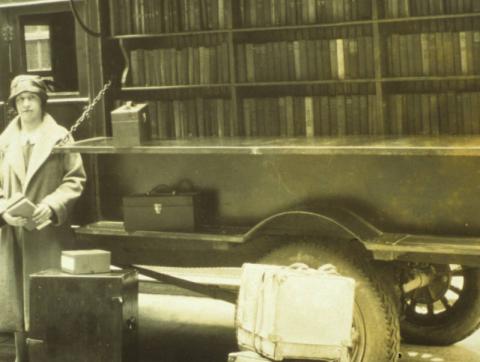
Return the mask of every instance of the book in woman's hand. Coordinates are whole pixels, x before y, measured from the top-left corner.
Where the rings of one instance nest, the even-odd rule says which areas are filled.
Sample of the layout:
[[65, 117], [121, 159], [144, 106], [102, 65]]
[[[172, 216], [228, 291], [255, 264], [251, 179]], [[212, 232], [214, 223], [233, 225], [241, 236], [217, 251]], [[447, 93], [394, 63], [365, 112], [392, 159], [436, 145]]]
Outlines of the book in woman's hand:
[[22, 194], [14, 194], [9, 200], [7, 206], [5, 210], [7, 212], [12, 216], [19, 217], [23, 217], [27, 219], [27, 223], [23, 226], [28, 230], [33, 230], [35, 229], [40, 230], [42, 229], [51, 223], [51, 220], [48, 220], [42, 223], [37, 224], [32, 217], [34, 212], [37, 206]]

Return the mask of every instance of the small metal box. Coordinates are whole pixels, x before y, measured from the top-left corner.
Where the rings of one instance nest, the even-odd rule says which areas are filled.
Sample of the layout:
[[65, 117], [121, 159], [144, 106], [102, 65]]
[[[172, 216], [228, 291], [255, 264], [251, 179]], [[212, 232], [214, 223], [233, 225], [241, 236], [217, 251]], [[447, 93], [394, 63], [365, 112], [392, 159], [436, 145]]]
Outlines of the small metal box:
[[111, 252], [103, 250], [93, 249], [91, 250], [70, 250], [62, 251], [61, 260], [61, 268], [63, 272], [74, 274], [104, 273], [111, 271], [110, 270]]
[[116, 109], [111, 112], [113, 144], [117, 147], [126, 147], [137, 146], [151, 139], [151, 129], [148, 114], [148, 108], [147, 104], [135, 104], [131, 102], [127, 102], [126, 104]]

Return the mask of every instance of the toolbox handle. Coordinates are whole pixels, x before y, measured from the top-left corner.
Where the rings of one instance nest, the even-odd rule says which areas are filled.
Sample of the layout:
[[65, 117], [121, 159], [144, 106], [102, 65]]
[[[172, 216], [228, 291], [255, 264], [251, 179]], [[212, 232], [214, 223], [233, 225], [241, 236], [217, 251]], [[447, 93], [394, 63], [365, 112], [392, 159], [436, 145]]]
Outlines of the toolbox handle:
[[192, 182], [188, 179], [183, 179], [178, 182], [172, 187], [166, 184], [158, 184], [145, 194], [148, 196], [151, 195], [168, 194], [175, 195], [178, 193], [185, 193], [194, 191], [194, 186]]
[[151, 195], [166, 194], [172, 194], [172, 195], [176, 194], [176, 192], [171, 186], [164, 184], [158, 184], [149, 191], [147, 192], [146, 193], [147, 196]]

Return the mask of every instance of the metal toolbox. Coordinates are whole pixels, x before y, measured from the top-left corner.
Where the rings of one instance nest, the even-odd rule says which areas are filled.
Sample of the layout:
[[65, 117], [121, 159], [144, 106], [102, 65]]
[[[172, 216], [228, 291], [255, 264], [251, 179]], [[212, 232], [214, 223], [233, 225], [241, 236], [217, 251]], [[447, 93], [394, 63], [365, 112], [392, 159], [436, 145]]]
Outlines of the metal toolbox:
[[116, 109], [111, 112], [113, 144], [117, 147], [124, 147], [137, 146], [151, 139], [151, 129], [148, 114], [148, 108], [147, 104], [134, 104], [131, 102], [126, 102], [128, 103]]
[[27, 341], [31, 362], [84, 362], [88, 361], [105, 362], [128, 362], [137, 360], [138, 284], [137, 272], [133, 271], [116, 271], [102, 274], [74, 275], [52, 270], [31, 274], [30, 320], [30, 329]]
[[300, 269], [267, 265], [251, 264], [243, 264], [240, 290], [236, 314], [237, 341], [240, 347], [257, 352], [263, 356], [277, 361], [285, 359], [321, 359], [349, 361], [348, 349], [351, 345], [351, 338], [355, 283], [353, 279], [304, 267]]
[[193, 231], [195, 227], [198, 194], [195, 192], [188, 192], [172, 194], [173, 193], [148, 195], [147, 194], [127, 196], [123, 198], [123, 208], [124, 226], [127, 231], [143, 230], [148, 231]]

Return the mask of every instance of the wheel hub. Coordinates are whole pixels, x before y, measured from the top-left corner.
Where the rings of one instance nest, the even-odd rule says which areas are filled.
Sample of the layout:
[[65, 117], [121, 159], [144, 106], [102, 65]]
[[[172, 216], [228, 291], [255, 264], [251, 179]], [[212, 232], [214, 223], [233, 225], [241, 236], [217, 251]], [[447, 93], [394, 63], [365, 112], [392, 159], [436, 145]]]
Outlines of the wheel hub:
[[[405, 311], [408, 319], [430, 320], [433, 324], [435, 318], [449, 313], [463, 292], [464, 271], [461, 266], [455, 265], [429, 265], [416, 269], [416, 275], [425, 275], [428, 282], [421, 287], [405, 294], [405, 299], [406, 307]], [[461, 279], [460, 285], [456, 279]]]
[[427, 273], [430, 273], [431, 277], [431, 281], [427, 286], [417, 289], [414, 293], [414, 298], [417, 303], [426, 304], [430, 304], [442, 299], [449, 289], [451, 281], [451, 271], [448, 265], [441, 265], [439, 266], [431, 266]]

